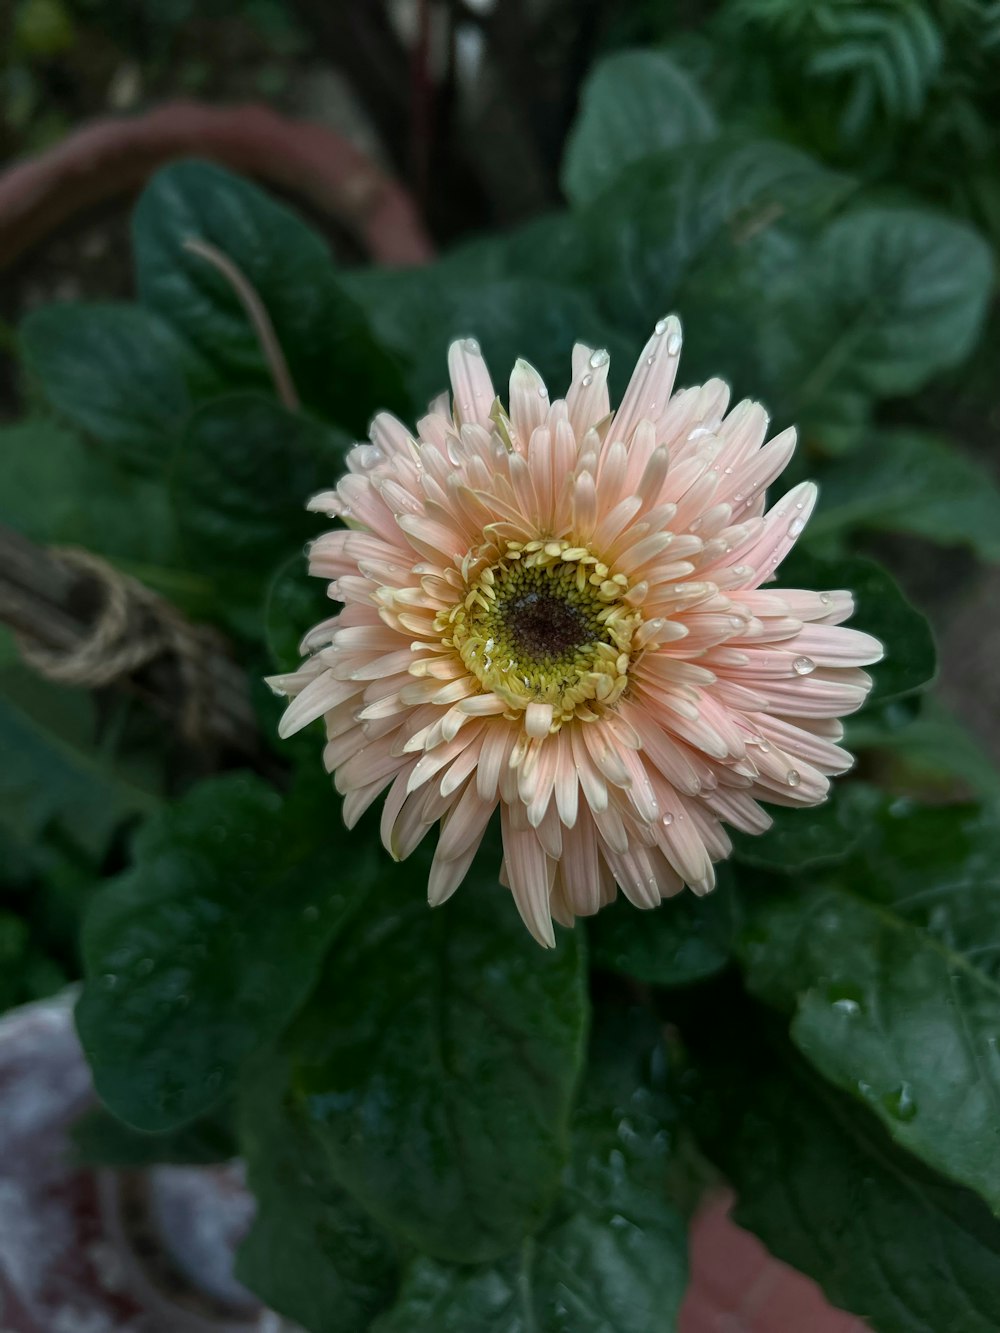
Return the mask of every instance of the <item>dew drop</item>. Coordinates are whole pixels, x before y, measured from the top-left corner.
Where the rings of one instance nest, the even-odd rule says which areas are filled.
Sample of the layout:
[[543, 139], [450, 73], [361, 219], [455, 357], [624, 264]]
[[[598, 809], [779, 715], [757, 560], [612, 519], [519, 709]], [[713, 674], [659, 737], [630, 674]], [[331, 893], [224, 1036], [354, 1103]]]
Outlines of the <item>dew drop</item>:
[[593, 375], [588, 372], [582, 378], [581, 383], [584, 388], [589, 388], [593, 383]]
[[548, 392], [547, 388], [544, 384], [540, 384], [537, 391], [540, 398], [544, 399], [548, 399]]
[[662, 336], [666, 331], [669, 324], [669, 316], [658, 319], [654, 327], [654, 333], [658, 336]]
[[602, 368], [609, 363], [609, 353], [604, 349], [600, 349], [593, 352], [589, 359], [589, 365], [594, 370]]
[[801, 781], [801, 777], [797, 770], [791, 769], [786, 773], [786, 782], [791, 787], [797, 787]]
[[885, 1095], [882, 1100], [886, 1111], [896, 1120], [906, 1123], [913, 1120], [917, 1113], [917, 1107], [909, 1083], [903, 1082]]
[[725, 475], [732, 475], [734, 471], [733, 467], [729, 465], [724, 467], [723, 471]]
[[476, 339], [471, 337], [465, 339], [463, 345], [465, 351], [472, 355], [481, 355], [481, 346]]
[[794, 538], [800, 535], [804, 529], [805, 525], [804, 521], [799, 518], [795, 518], [790, 524], [788, 528], [788, 536]]
[[794, 672], [801, 676], [809, 675], [815, 668], [815, 662], [810, 658], [806, 656], [800, 656], [795, 658], [792, 664]]
[[824, 592], [819, 594], [820, 601], [824, 605], [829, 605], [831, 601], [831, 596], [828, 592]]
[[446, 444], [446, 450], [449, 461], [455, 466], [459, 466], [462, 460], [458, 445], [458, 441], [453, 437], [448, 437]]
[[680, 351], [682, 340], [680, 333], [676, 331], [669, 336], [666, 346], [667, 353], [672, 356], [676, 356]]
[[674, 821], [674, 817], [673, 814], [668, 812], [662, 816], [662, 824], [668, 828]]
[[856, 1000], [849, 998], [843, 998], [833, 1001], [832, 1006], [834, 1010], [847, 1016], [852, 1017], [857, 1016], [860, 1012], [860, 1006]]

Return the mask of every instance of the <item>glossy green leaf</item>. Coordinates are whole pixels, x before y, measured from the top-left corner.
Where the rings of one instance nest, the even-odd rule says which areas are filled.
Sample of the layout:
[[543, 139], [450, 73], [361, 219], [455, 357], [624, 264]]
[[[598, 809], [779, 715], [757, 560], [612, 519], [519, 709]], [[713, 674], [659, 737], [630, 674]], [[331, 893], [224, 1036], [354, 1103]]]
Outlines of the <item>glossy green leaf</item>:
[[102, 740], [93, 698], [85, 692], [51, 684], [24, 666], [17, 664], [0, 668], [0, 748], [5, 760], [0, 765], [0, 826], [6, 838], [25, 845], [37, 841], [45, 828], [55, 826], [84, 852], [100, 860], [116, 828], [128, 819], [150, 814], [160, 803], [156, 762], [119, 753], [112, 735]]
[[895, 1139], [938, 1170], [979, 1192], [994, 1209], [1000, 1210], [1000, 1156], [996, 1151], [1000, 1097], [1000, 973], [996, 967], [1000, 952], [1000, 824], [994, 811], [952, 807], [920, 808], [898, 801], [871, 825], [863, 854], [783, 895], [747, 894], [748, 928], [740, 950], [751, 990], [792, 1015], [792, 1039], [825, 1077], [856, 1095], [884, 1122]]
[[946, 545], [966, 545], [985, 560], [1000, 561], [1000, 490], [990, 473], [964, 454], [957, 445], [917, 431], [873, 431], [855, 453], [834, 463], [821, 476], [822, 504], [810, 524], [810, 537], [865, 528], [912, 534]]
[[255, 777], [234, 774], [202, 782], [139, 831], [131, 868], [109, 884], [94, 901], [84, 926], [85, 989], [77, 1008], [77, 1023], [100, 1096], [120, 1120], [145, 1131], [164, 1131], [194, 1119], [227, 1095], [242, 1060], [272, 1037], [289, 1019], [311, 988], [330, 939], [362, 902], [372, 874], [372, 849], [354, 843], [349, 862], [344, 860], [344, 836], [327, 784], [283, 798]]
[[664, 52], [649, 50], [621, 51], [602, 60], [593, 70], [582, 88], [580, 109], [568, 139], [561, 173], [564, 192], [574, 204], [585, 204], [608, 188], [626, 165], [655, 153], [712, 137], [715, 128], [712, 110], [692, 81]]
[[746, 1037], [743, 1058], [716, 1070], [717, 1105], [711, 1118], [702, 1106], [695, 1125], [707, 1150], [732, 1179], [739, 1196], [734, 1218], [757, 1234], [775, 1255], [817, 1280], [835, 1305], [855, 1312], [880, 1333], [996, 1333], [996, 1293], [1000, 1286], [1000, 1225], [975, 1195], [940, 1178], [895, 1145], [864, 1111], [824, 1084], [791, 1056], [775, 1061], [759, 1035]]
[[610, 1030], [600, 1023], [592, 1052], [590, 1069], [574, 1124], [574, 1157], [552, 1219], [537, 1236], [524, 1242], [516, 1253], [492, 1265], [455, 1267], [423, 1257], [409, 1267], [398, 1303], [374, 1325], [372, 1333], [531, 1333], [646, 1333], [655, 1328], [673, 1329], [687, 1280], [685, 1221], [665, 1194], [674, 1115], [661, 1085], [664, 1072], [656, 1028], [638, 1011]]
[[400, 405], [400, 382], [395, 366], [373, 337], [361, 310], [346, 294], [324, 242], [293, 213], [244, 180], [205, 162], [180, 162], [159, 171], [140, 199], [134, 218], [134, 241], [140, 299], [170, 325], [200, 367], [192, 386], [198, 396], [241, 388], [274, 391], [274, 380], [243, 304], [217, 266], [185, 246], [190, 241], [208, 243], [240, 271], [265, 308], [299, 398], [310, 408], [355, 432], [363, 432], [375, 409]]
[[305, 1124], [282, 1099], [287, 1072], [263, 1059], [241, 1090], [239, 1125], [241, 1150], [247, 1164], [249, 1183], [258, 1201], [255, 1220], [238, 1253], [237, 1274], [267, 1305], [313, 1333], [365, 1333], [373, 1316], [390, 1303], [397, 1285], [396, 1258], [392, 1243], [376, 1227], [350, 1195], [331, 1180], [324, 1152]]
[[233, 587], [253, 574], [256, 599], [260, 596], [258, 577], [322, 530], [322, 519], [306, 511], [306, 503], [319, 488], [333, 486], [343, 469], [344, 447], [340, 436], [309, 418], [291, 413], [273, 401], [256, 394], [237, 394], [215, 400], [194, 413], [183, 436], [171, 480], [171, 496], [179, 532], [189, 558], [218, 578], [231, 578]]
[[445, 907], [429, 911], [421, 871], [386, 875], [368, 909], [341, 935], [317, 992], [297, 1025], [292, 1085], [330, 1159], [332, 1172], [386, 1228], [432, 1255], [466, 1261], [484, 1260], [509, 1250], [541, 1222], [551, 1204], [567, 1149], [568, 1121], [586, 1019], [581, 932], [561, 935], [557, 949], [544, 952], [529, 936], [491, 867], [473, 874]]
[[852, 627], [873, 635], [884, 644], [884, 659], [869, 669], [874, 681], [868, 704], [884, 704], [926, 688], [934, 679], [937, 669], [937, 656], [932, 632], [926, 618], [909, 602], [888, 572], [874, 561], [861, 557], [848, 557], [835, 560], [820, 560], [799, 546], [782, 566], [780, 578], [783, 585], [821, 590], [848, 589], [855, 597], [855, 610], [848, 623]]
[[933, 375], [961, 362], [971, 350], [982, 323], [992, 282], [992, 261], [988, 247], [968, 226], [931, 212], [914, 209], [869, 207], [852, 211], [834, 220], [787, 278], [787, 298], [778, 298], [770, 353], [783, 367], [783, 404], [804, 430], [824, 436], [824, 418], [839, 413], [838, 401], [843, 394], [882, 397], [915, 391]]
[[724, 969], [730, 958], [734, 925], [732, 896], [728, 869], [719, 867], [720, 882], [716, 891], [702, 899], [687, 891], [649, 911], [639, 911], [622, 897], [599, 913], [588, 926], [592, 963], [599, 968], [629, 976], [650, 985], [683, 986], [706, 978]]
[[163, 473], [172, 451], [172, 440], [191, 404], [185, 377], [184, 350], [168, 325], [153, 312], [134, 305], [88, 304], [47, 305], [32, 312], [21, 325], [20, 336], [28, 368], [40, 379], [45, 396], [58, 413], [97, 442], [115, 458], [146, 471]]

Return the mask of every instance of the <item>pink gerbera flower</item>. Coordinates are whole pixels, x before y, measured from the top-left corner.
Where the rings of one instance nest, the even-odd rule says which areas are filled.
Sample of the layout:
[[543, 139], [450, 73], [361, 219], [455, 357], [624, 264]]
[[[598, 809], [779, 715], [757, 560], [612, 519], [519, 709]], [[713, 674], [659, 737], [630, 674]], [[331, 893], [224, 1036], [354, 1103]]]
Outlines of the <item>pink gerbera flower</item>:
[[682, 337], [674, 317], [658, 322], [616, 412], [609, 411], [607, 352], [576, 346], [567, 396], [552, 402], [538, 373], [523, 360], [513, 367], [508, 410], [503, 409], [475, 340], [456, 341], [448, 354], [454, 400], [438, 399], [413, 434], [387, 413], [374, 418], [370, 440], [348, 456], [349, 473], [310, 504], [346, 524], [314, 541], [309, 566], [344, 608], [305, 636], [301, 668], [270, 683], [292, 699], [281, 723], [283, 737], [323, 716], [328, 737], [323, 759], [342, 795], [349, 827], [388, 786], [380, 827], [390, 854], [405, 859], [438, 821], [442, 825], [429, 879], [429, 902], [439, 905], [462, 883], [492, 814], [499, 806], [504, 854], [501, 875], [534, 937], [553, 944], [552, 917], [568, 925], [614, 899], [617, 885], [636, 907], [651, 908], [686, 885], [701, 895], [714, 885], [713, 863], [731, 851], [723, 823], [756, 834], [771, 823], [758, 802], [810, 806], [825, 799], [829, 776], [850, 767], [838, 717], [861, 706], [872, 682], [859, 667], [882, 656], [876, 639], [840, 625], [853, 611], [850, 592], [765, 588], [809, 518], [817, 487], [804, 482], [765, 512], [764, 492], [791, 458], [796, 435], [789, 429], [764, 445], [768, 419], [760, 405], [745, 400], [726, 415], [728, 388], [719, 379], [671, 395]]

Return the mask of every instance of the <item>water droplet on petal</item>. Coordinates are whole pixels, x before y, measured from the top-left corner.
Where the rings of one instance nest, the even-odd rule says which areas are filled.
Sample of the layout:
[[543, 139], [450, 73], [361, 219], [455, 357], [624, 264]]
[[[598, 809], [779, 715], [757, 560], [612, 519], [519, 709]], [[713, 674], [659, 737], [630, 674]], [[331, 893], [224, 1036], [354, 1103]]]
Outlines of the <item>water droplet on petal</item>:
[[800, 656], [795, 658], [792, 664], [795, 673], [802, 676], [810, 674], [815, 668], [815, 662], [810, 658], [806, 656]]
[[669, 318], [665, 317], [658, 319], [654, 327], [654, 333], [658, 336], [662, 336], [666, 331], [669, 324]]
[[786, 773], [786, 782], [791, 787], [797, 787], [801, 781], [801, 777], [797, 770], [791, 769]]
[[462, 460], [460, 451], [458, 447], [458, 441], [453, 437], [448, 437], [446, 444], [446, 450], [449, 461], [455, 466], [459, 466]]
[[795, 518], [790, 524], [788, 528], [788, 536], [794, 538], [801, 534], [805, 526], [803, 519]]
[[662, 821], [663, 825], [669, 827], [674, 822], [674, 818], [673, 814], [668, 812], [662, 816]]
[[652, 366], [655, 362], [656, 358], [652, 354], [646, 358], [646, 366]]
[[537, 391], [540, 398], [544, 399], [548, 399], [548, 392], [547, 388], [544, 384], [540, 384]]
[[481, 346], [476, 339], [471, 337], [465, 339], [463, 345], [465, 351], [472, 355], [481, 355]]
[[593, 383], [593, 375], [588, 372], [582, 378], [581, 383], [584, 388], [589, 388]]
[[680, 351], [682, 340], [680, 333], [675, 331], [667, 340], [666, 349], [669, 355], [676, 356]]
[[607, 350], [600, 349], [593, 352], [589, 359], [589, 364], [593, 370], [599, 369], [608, 364], [610, 358]]
[[820, 601], [824, 605], [829, 605], [831, 601], [831, 596], [828, 592], [824, 592], [819, 594]]

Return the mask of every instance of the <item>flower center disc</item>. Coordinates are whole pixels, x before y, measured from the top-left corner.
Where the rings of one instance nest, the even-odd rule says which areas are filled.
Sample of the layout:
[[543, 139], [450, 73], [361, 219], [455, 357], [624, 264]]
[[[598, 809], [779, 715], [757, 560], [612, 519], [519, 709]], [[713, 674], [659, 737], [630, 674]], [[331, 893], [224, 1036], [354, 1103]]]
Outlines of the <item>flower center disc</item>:
[[642, 618], [624, 599], [629, 587], [624, 575], [615, 575], [587, 549], [552, 540], [508, 544], [504, 556], [489, 563], [487, 556], [472, 565], [479, 572], [470, 582], [463, 601], [438, 617], [443, 643], [454, 648], [485, 689], [505, 700], [513, 714], [538, 701], [553, 705], [553, 730], [576, 715], [585, 718], [599, 716], [600, 706], [615, 702], [626, 687], [633, 635]]

